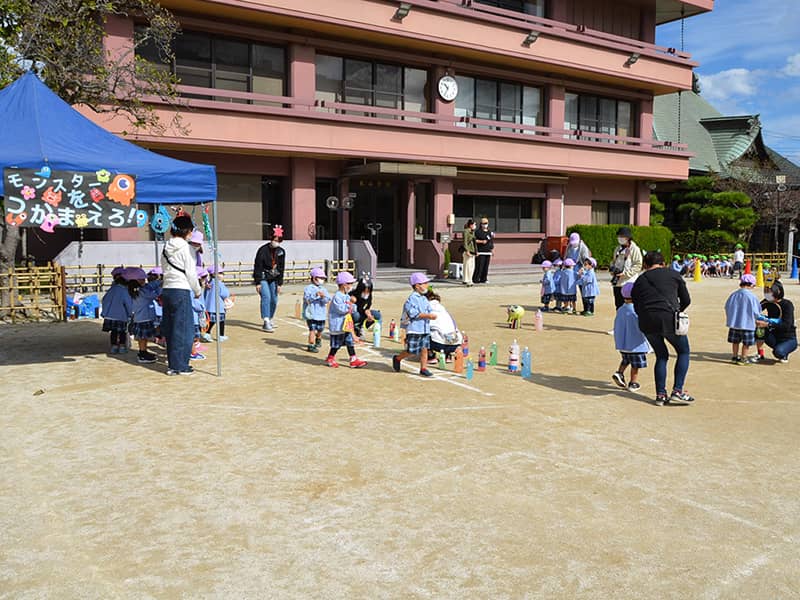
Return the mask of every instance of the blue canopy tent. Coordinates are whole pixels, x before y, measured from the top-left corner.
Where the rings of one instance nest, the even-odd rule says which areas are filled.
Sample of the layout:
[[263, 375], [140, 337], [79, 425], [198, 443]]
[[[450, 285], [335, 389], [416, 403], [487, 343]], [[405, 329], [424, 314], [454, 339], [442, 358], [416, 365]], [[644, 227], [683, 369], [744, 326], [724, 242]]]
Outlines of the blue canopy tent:
[[[136, 201], [140, 204], [164, 204], [173, 205], [213, 203], [213, 240], [217, 241], [217, 218], [216, 211], [217, 181], [215, 167], [170, 158], [154, 153], [114, 135], [83, 116], [49, 89], [35, 74], [28, 72], [0, 92], [0, 168], [39, 168], [46, 165], [55, 171], [94, 171], [105, 169], [113, 172], [133, 175], [136, 179]], [[221, 347], [217, 340], [217, 371], [221, 374]], [[4, 195], [4, 178], [0, 178], [0, 196]], [[218, 268], [218, 253], [214, 251], [214, 264]]]

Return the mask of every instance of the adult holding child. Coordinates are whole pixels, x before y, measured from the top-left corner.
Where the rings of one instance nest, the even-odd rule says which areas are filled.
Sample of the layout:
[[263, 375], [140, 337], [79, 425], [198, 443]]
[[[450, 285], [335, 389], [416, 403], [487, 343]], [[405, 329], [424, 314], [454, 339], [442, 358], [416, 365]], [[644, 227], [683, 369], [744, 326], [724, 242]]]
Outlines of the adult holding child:
[[617, 231], [617, 239], [618, 245], [615, 249], [610, 267], [616, 310], [625, 303], [621, 291], [622, 285], [633, 279], [641, 272], [643, 260], [642, 251], [633, 240], [630, 227], [622, 226]]
[[171, 227], [171, 238], [166, 244], [162, 253], [161, 265], [163, 273], [163, 282], [161, 295], [163, 307], [161, 326], [162, 334], [166, 341], [168, 364], [167, 375], [189, 375], [193, 373], [193, 369], [189, 364], [193, 344], [194, 330], [192, 299], [201, 297], [202, 291], [196, 271], [196, 257], [187, 241], [195, 228], [189, 215], [179, 215], [173, 221]]
[[[684, 389], [690, 362], [690, 349], [687, 335], [677, 335], [676, 330], [676, 312], [685, 310], [692, 302], [683, 278], [675, 272], [665, 267], [665, 261], [661, 252], [651, 251], [644, 256], [643, 261], [645, 271], [638, 276], [633, 286], [631, 293], [635, 311], [639, 319], [639, 327], [655, 352], [656, 360], [654, 371], [656, 390], [655, 404], [660, 407], [671, 401], [677, 401], [685, 403], [695, 401]], [[667, 396], [666, 383], [669, 354], [666, 341], [674, 348], [677, 354], [672, 392]]]
[[276, 226], [270, 241], [259, 248], [254, 261], [254, 269], [253, 276], [256, 289], [261, 298], [260, 307], [260, 312], [263, 323], [262, 328], [265, 332], [273, 333], [275, 325], [273, 320], [277, 307], [279, 295], [284, 282], [285, 256], [285, 251], [281, 246], [283, 239], [281, 226]]

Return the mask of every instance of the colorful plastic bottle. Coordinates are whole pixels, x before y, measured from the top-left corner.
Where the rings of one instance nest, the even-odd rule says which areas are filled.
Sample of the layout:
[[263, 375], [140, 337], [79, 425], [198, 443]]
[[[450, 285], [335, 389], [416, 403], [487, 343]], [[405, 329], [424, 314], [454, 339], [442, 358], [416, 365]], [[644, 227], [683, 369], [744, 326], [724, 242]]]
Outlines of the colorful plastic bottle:
[[438, 352], [438, 368], [442, 370], [446, 370], [446, 366], [445, 355], [443, 351], [439, 351], [441, 352]]
[[539, 332], [543, 331], [544, 319], [543, 314], [541, 310], [537, 310], [535, 317], [535, 330]]
[[394, 319], [391, 319], [389, 327], [389, 337], [394, 341], [398, 341], [398, 336], [396, 322]]
[[468, 380], [472, 380], [474, 375], [474, 365], [471, 358], [470, 358], [466, 360], [466, 369], [465, 378]]
[[376, 320], [373, 326], [373, 348], [381, 348], [381, 320]]
[[530, 379], [532, 375], [532, 363], [531, 365], [532, 357], [529, 348], [525, 347], [521, 355], [521, 374], [524, 379]]
[[463, 355], [465, 358], [469, 356], [469, 339], [466, 333], [462, 331], [463, 341], [462, 347], [463, 351]]
[[477, 370], [480, 371], [486, 371], [486, 350], [482, 345], [479, 351]]
[[498, 353], [497, 343], [493, 341], [490, 347], [489, 354], [489, 366], [495, 366], [498, 364], [497, 351]]
[[462, 349], [458, 348], [455, 353], [454, 358], [454, 372], [459, 374], [464, 371], [464, 357]]
[[519, 345], [515, 339], [512, 344], [509, 348], [508, 371], [512, 373], [516, 373], [519, 372], [520, 350]]
[[302, 307], [300, 299], [297, 299], [296, 301], [294, 310], [296, 319], [301, 319], [302, 309]]

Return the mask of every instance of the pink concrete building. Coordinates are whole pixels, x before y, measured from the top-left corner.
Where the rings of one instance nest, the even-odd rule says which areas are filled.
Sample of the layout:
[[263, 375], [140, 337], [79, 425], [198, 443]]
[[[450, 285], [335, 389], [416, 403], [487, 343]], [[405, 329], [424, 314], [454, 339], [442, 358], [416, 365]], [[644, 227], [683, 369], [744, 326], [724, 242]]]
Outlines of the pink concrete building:
[[[543, 237], [562, 236], [567, 226], [578, 223], [649, 223], [649, 183], [687, 177], [690, 158], [685, 147], [652, 138], [653, 96], [691, 89], [693, 63], [687, 54], [654, 45], [656, 25], [713, 9], [711, 0], [165, 0], [184, 28], [175, 45], [175, 63], [163, 65], [180, 75], [185, 102], [182, 116], [191, 134], [138, 135], [141, 144], [172, 156], [216, 165], [219, 175], [220, 238], [224, 240], [264, 239], [267, 223], [282, 223], [290, 239], [335, 239], [341, 226], [346, 238], [371, 240], [380, 262], [437, 269], [441, 262], [440, 233], [459, 234], [467, 218], [487, 215], [498, 237], [494, 263], [529, 262]], [[137, 26], [134, 19], [109, 23], [109, 46], [129, 45]], [[351, 210], [330, 211], [326, 198], [354, 196]], [[101, 121], [108, 129], [123, 131], [122, 121]], [[156, 62], [156, 54], [143, 47], [140, 54]], [[111, 233], [116, 236], [141, 235], [136, 230]]]

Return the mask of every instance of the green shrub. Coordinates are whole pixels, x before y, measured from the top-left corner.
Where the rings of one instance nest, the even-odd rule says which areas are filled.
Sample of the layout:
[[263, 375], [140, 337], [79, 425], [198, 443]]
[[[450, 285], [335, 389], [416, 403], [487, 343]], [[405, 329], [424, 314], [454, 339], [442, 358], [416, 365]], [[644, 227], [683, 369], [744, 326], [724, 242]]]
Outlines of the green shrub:
[[[623, 225], [573, 225], [567, 229], [567, 235], [576, 231], [592, 252], [592, 256], [597, 260], [598, 266], [605, 267], [609, 265], [612, 259], [614, 251], [617, 246], [617, 230]], [[630, 226], [634, 240], [644, 253], [651, 250], [660, 250], [666, 258], [671, 256], [671, 243], [673, 236], [671, 230], [662, 226]]]

